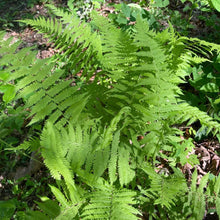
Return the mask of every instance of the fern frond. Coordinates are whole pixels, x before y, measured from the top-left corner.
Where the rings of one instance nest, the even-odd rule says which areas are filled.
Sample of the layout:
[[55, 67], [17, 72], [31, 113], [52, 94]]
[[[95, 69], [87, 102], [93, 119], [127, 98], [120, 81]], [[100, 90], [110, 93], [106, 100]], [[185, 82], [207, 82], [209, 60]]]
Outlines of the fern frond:
[[[30, 125], [43, 120], [47, 117], [50, 122], [54, 124], [59, 128], [61, 128], [69, 122], [76, 120], [84, 107], [87, 101], [88, 97], [86, 93], [80, 95], [79, 86], [72, 87], [70, 80], [65, 81], [61, 80], [63, 72], [62, 70], [53, 71], [54, 65], [53, 63], [49, 64], [46, 63], [46, 60], [39, 60], [30, 68], [31, 74], [28, 72], [25, 73], [26, 76], [19, 80], [17, 87], [19, 89], [18, 92], [17, 98], [27, 97], [26, 107], [32, 109], [30, 116], [34, 116], [29, 124]], [[13, 80], [21, 77], [19, 72], [17, 72], [13, 76]]]
[[19, 72], [20, 75], [25, 75], [29, 70], [30, 65], [32, 64], [34, 60], [36, 55], [36, 51], [31, 50], [34, 48], [23, 48], [19, 50], [18, 48], [19, 46], [22, 42], [19, 40], [15, 41], [11, 38], [6, 39], [5, 41], [4, 37], [6, 33], [1, 31], [0, 36], [0, 67], [4, 66], [4, 70], [1, 70], [1, 73], [7, 72], [9, 75], [8, 81], [10, 81], [14, 79], [14, 74], [16, 74]]
[[189, 41], [189, 47], [191, 42], [191, 45], [196, 45], [198, 50], [199, 50], [200, 53], [203, 49], [204, 52], [201, 52], [206, 54], [208, 53], [212, 53], [214, 51], [218, 53], [220, 52], [220, 45], [213, 43], [207, 42], [207, 41], [196, 38], [189, 38], [185, 37], [184, 39], [187, 41]]
[[[102, 59], [100, 59], [100, 60], [105, 71], [109, 71], [105, 74], [110, 74], [111, 79], [116, 80], [117, 80], [123, 77], [125, 72], [129, 67], [128, 63], [135, 63], [136, 58], [133, 53], [135, 45], [132, 45], [132, 41], [127, 33], [123, 32], [118, 29], [111, 23], [105, 18], [96, 14], [97, 13], [93, 13], [93, 18], [95, 25], [99, 28], [101, 41], [103, 45], [102, 52]], [[108, 34], [111, 33], [111, 35]]]
[[119, 178], [120, 184], [121, 186], [126, 185], [132, 181], [135, 176], [135, 171], [131, 169], [130, 165], [130, 155], [129, 150], [122, 146], [120, 146], [118, 150], [118, 166]]
[[70, 206], [71, 205], [69, 201], [68, 202], [64, 195], [58, 188], [51, 185], [50, 186], [52, 192], [55, 196], [57, 200], [62, 206], [64, 208], [66, 208]]
[[[54, 178], [59, 180], [61, 179], [60, 175], [66, 176], [64, 177], [67, 178], [68, 182], [72, 182], [73, 180], [73, 175], [70, 170], [70, 168], [68, 162], [64, 160], [64, 149], [62, 149], [60, 136], [57, 130], [53, 128], [52, 124], [48, 122], [47, 126], [46, 127], [43, 131], [41, 136], [42, 154], [43, 157], [46, 158], [44, 162], [51, 171], [52, 175], [53, 173]], [[60, 164], [57, 167], [56, 164]]]
[[[151, 181], [149, 190], [146, 190], [150, 193], [156, 198], [154, 202], [154, 204], [159, 204], [163, 207], [164, 205], [169, 211], [178, 199], [179, 198], [183, 195], [184, 195], [187, 190], [187, 187], [185, 179], [181, 172], [182, 171], [174, 170], [174, 174], [167, 176], [167, 177], [163, 175], [157, 173], [148, 165], [142, 167], [143, 171], [147, 174], [150, 180]], [[177, 186], [178, 184], [178, 187], [174, 187]]]
[[188, 199], [186, 203], [184, 204], [183, 209], [188, 211], [186, 213], [191, 216], [192, 219], [203, 219], [205, 213], [206, 205], [206, 198], [204, 192], [204, 188], [206, 185], [208, 180], [209, 174], [206, 174], [201, 180], [201, 184], [197, 189], [197, 179], [198, 175], [197, 174], [197, 170], [195, 170], [192, 176], [192, 179], [191, 188], [189, 191], [188, 195]]
[[[118, 82], [113, 84], [113, 88], [106, 93], [107, 97], [106, 104], [108, 109], [113, 109], [119, 111], [124, 105], [128, 105], [133, 113], [137, 115], [136, 119], [137, 121], [138, 116], [146, 121], [151, 121], [158, 120], [162, 115], [162, 111], [164, 107], [172, 109], [172, 104], [176, 102], [175, 97], [180, 91], [176, 84], [173, 83], [174, 79], [173, 73], [168, 70], [167, 58], [159, 44], [155, 39], [155, 33], [149, 31], [146, 24], [139, 19], [136, 25], [137, 33], [132, 38], [126, 33], [122, 33], [111, 24], [104, 18], [95, 17], [95, 21], [101, 32], [101, 38], [105, 46], [105, 53], [103, 56], [102, 64], [110, 74], [108, 75]], [[116, 39], [110, 39], [109, 30], [114, 32]], [[157, 109], [157, 114], [154, 114], [154, 108]], [[145, 27], [146, 31], [143, 31], [143, 26]], [[164, 106], [160, 106], [162, 102]], [[164, 115], [165, 110], [163, 112], [163, 119]]]
[[[45, 159], [44, 162], [50, 171], [53, 177], [58, 180], [61, 180], [61, 176], [63, 177], [68, 188], [70, 195], [71, 200], [76, 203], [78, 200], [78, 196], [77, 194], [73, 176], [73, 173], [71, 169], [70, 163], [65, 157], [66, 151], [65, 146], [62, 145], [62, 140], [60, 135], [57, 129], [53, 127], [53, 125], [52, 124], [48, 122], [42, 133], [41, 138], [42, 151], [42, 155]], [[62, 131], [65, 132], [65, 130]]]
[[211, 117], [205, 112], [201, 111], [197, 108], [189, 105], [187, 103], [183, 103], [181, 104], [177, 107], [181, 109], [176, 111], [178, 112], [173, 111], [173, 113], [177, 115], [176, 120], [177, 121], [181, 122], [188, 121], [188, 124], [191, 124], [195, 122], [196, 121], [200, 121], [203, 127], [209, 128], [207, 130], [207, 134], [211, 132], [212, 130], [214, 135], [220, 131], [220, 124], [216, 121], [214, 121], [212, 117]]
[[122, 117], [126, 117], [129, 113], [130, 112], [130, 108], [126, 106], [125, 107], [121, 109], [118, 113], [111, 121], [109, 127], [107, 127], [107, 128], [104, 132], [103, 136], [103, 140], [100, 146], [97, 150], [102, 149], [103, 149], [111, 143], [113, 136], [113, 131], [114, 133], [117, 129], [118, 124]]
[[10, 148], [6, 148], [6, 150], [20, 151], [21, 150], [35, 151], [35, 150], [39, 149], [40, 145], [40, 142], [39, 137], [32, 137], [27, 141], [25, 141], [17, 147], [16, 148], [14, 147]]
[[116, 181], [117, 177], [116, 175], [117, 169], [118, 152], [119, 141], [120, 135], [120, 130], [118, 130], [114, 135], [112, 142], [110, 157], [109, 161], [108, 168], [110, 183], [112, 184]]
[[134, 198], [136, 194], [135, 192], [129, 190], [123, 189], [116, 189], [112, 188], [107, 191], [102, 191], [98, 190], [94, 192], [93, 192], [89, 195], [90, 201], [88, 205], [83, 209], [82, 215], [82, 219], [108, 219], [112, 220], [115, 219], [122, 220], [120, 219], [126, 220], [139, 219], [136, 215], [140, 214], [137, 209], [135, 209], [132, 205], [136, 204], [135, 203]]
[[60, 61], [64, 61], [70, 68], [73, 74], [77, 74], [81, 70], [83, 70], [81, 74], [86, 76], [88, 80], [91, 78], [96, 71], [97, 63], [96, 57], [101, 58], [101, 45], [98, 34], [92, 32], [90, 26], [76, 17], [66, 11], [57, 8], [52, 5], [48, 5], [46, 6], [53, 11], [57, 16], [60, 16], [60, 19], [47, 19], [42, 17], [34, 20], [27, 19], [22, 21], [32, 26], [36, 30], [40, 33], [43, 33], [49, 40], [53, 42], [57, 50], [63, 55], [58, 57]]

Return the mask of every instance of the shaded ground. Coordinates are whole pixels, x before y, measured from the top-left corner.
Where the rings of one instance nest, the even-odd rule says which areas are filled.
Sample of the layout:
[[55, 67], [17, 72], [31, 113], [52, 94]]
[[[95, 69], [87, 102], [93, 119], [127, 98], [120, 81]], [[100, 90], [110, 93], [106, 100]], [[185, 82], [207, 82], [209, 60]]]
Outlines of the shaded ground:
[[14, 21], [17, 20], [28, 18], [33, 18], [34, 14], [31, 13], [31, 7], [38, 1], [34, 0], [26, 0], [22, 1], [16, 0], [4, 0], [0, 1], [0, 28], [2, 29], [6, 29], [21, 30], [21, 29], [22, 26], [17, 22]]

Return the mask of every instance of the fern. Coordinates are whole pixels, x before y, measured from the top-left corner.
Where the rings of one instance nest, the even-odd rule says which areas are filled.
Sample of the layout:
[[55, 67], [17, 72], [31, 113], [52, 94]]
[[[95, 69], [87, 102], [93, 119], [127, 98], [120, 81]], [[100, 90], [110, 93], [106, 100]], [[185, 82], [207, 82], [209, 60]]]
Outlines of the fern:
[[80, 70], [84, 76], [86, 76], [88, 81], [92, 77], [95, 72], [97, 74], [96, 70], [98, 63], [96, 57], [98, 56], [100, 59], [101, 51], [101, 44], [99, 38], [96, 33], [92, 33], [90, 26], [86, 24], [79, 19], [75, 16], [67, 12], [62, 9], [57, 8], [52, 5], [47, 5], [48, 7], [55, 15], [60, 17], [60, 19], [45, 19], [43, 16], [35, 20], [24, 20], [23, 22], [30, 25], [40, 33], [44, 33], [47, 38], [54, 43], [55, 47], [62, 55], [59, 60], [61, 62], [65, 62], [73, 75], [77, 74]]
[[[187, 189], [187, 184], [186, 186], [185, 180], [181, 172], [177, 170], [173, 170], [176, 172], [174, 174], [167, 177], [156, 173], [153, 169], [148, 166], [144, 166], [143, 168], [144, 172], [148, 174], [151, 182], [149, 190], [146, 191], [145, 194], [149, 195], [149, 193], [152, 194], [152, 197], [156, 197], [154, 203], [155, 205], [159, 203], [162, 207], [164, 206], [170, 210], [171, 210], [171, 208], [180, 197], [183, 196]], [[175, 187], [175, 184], [179, 185], [177, 186], [179, 187]]]
[[64, 179], [70, 193], [70, 197], [71, 201], [76, 203], [78, 201], [78, 197], [75, 185], [73, 178], [73, 174], [71, 171], [70, 162], [64, 157], [67, 149], [61, 145], [61, 140], [57, 130], [54, 130], [51, 123], [48, 123], [47, 126], [43, 132], [41, 138], [41, 145], [45, 147], [43, 148], [42, 152], [42, 155], [45, 159], [45, 164], [47, 165], [55, 179], [60, 180], [61, 180], [61, 175], [62, 175]]
[[[36, 219], [38, 218], [47, 220], [52, 219], [65, 219], [63, 218], [70, 219], [79, 219], [77, 218], [78, 212], [79, 207], [80, 209], [80, 204], [70, 205], [68, 205], [68, 203], [63, 201], [57, 194], [57, 189], [56, 191], [53, 187], [52, 190], [54, 194], [62, 206], [62, 208], [61, 209], [57, 201], [50, 200], [49, 198], [42, 198], [42, 201], [44, 202], [37, 202], [38, 206], [43, 212], [44, 213], [37, 211], [28, 211], [25, 216], [25, 219]], [[60, 196], [63, 195], [60, 191]]]
[[100, 191], [100, 190], [93, 192], [90, 196], [89, 194], [90, 201], [88, 205], [83, 209], [82, 218], [83, 219], [110, 219], [108, 220], [117, 219], [119, 220], [124, 219], [122, 220], [139, 219], [136, 214], [140, 214], [135, 208], [130, 205], [135, 204], [135, 201], [131, 198], [135, 196], [135, 192], [123, 189], [119, 190], [112, 188], [111, 190], [111, 188], [107, 191]]
[[[60, 70], [52, 71], [54, 64], [47, 64], [45, 60], [40, 60], [33, 64], [30, 70], [31, 74], [27, 71], [21, 80], [20, 77], [21, 77], [20, 72], [16, 72], [11, 78], [12, 79], [19, 79], [18, 85], [19, 90], [19, 94], [16, 98], [27, 97], [26, 108], [32, 108], [31, 117], [33, 117], [29, 125], [43, 120], [49, 116], [48, 120], [60, 127], [64, 126], [68, 120], [76, 120], [78, 117], [80, 112], [84, 106], [88, 97], [89, 96], [85, 94], [79, 95], [78, 92], [79, 87], [70, 87], [71, 82], [70, 80], [64, 81], [60, 79], [63, 73], [64, 72]], [[74, 114], [70, 114], [73, 112], [74, 113], [73, 107], [79, 111]]]
[[16, 91], [15, 87], [16, 81], [12, 80], [11, 76], [13, 76], [15, 72], [19, 72], [21, 74], [28, 71], [30, 66], [35, 58], [36, 53], [32, 49], [34, 48], [27, 48], [19, 49], [19, 45], [20, 46], [22, 42], [18, 39], [14, 39], [11, 37], [7, 39], [7, 37], [6, 33], [1, 31], [0, 34], [0, 87], [1, 93], [4, 93], [3, 98], [2, 97], [3, 102], [1, 105], [5, 104], [9, 104], [11, 102], [15, 100]]
[[213, 134], [219, 133], [220, 129], [220, 126], [218, 122], [213, 120], [213, 118], [209, 116], [204, 112], [200, 111], [198, 108], [194, 107], [191, 106], [185, 103], [179, 105], [182, 107], [177, 117], [177, 122], [178, 120], [183, 121], [188, 121], [188, 123], [189, 125], [199, 120], [202, 125], [203, 126], [207, 128], [207, 134], [211, 131], [213, 131]]
[[220, 215], [220, 198], [219, 194], [220, 184], [220, 177], [219, 175], [214, 186], [214, 190], [216, 197], [216, 210], [219, 217]]
[[[109, 177], [112, 183], [118, 178], [114, 175], [119, 171], [119, 178], [121, 186], [128, 184], [133, 179], [135, 174], [129, 163], [133, 162], [129, 158], [131, 153], [128, 146], [119, 145], [118, 139], [119, 137], [119, 130], [114, 133], [108, 133], [108, 135], [100, 128], [96, 126], [90, 121], [83, 125], [77, 124], [73, 127], [70, 125], [68, 129], [64, 128], [60, 130], [53, 128], [51, 123], [48, 123], [41, 136], [42, 155], [45, 159], [45, 163], [56, 180], [60, 180], [62, 175], [67, 182], [74, 186], [73, 179], [73, 172], [77, 172], [85, 167], [85, 172], [93, 172], [95, 180], [96, 179], [103, 175], [106, 169], [111, 170]], [[104, 139], [102, 136], [98, 137], [100, 132], [104, 133]], [[112, 142], [106, 143], [106, 139], [112, 139]], [[112, 120], [115, 124], [115, 119], [119, 117], [117, 116]], [[110, 151], [115, 153], [110, 156], [109, 158]], [[107, 129], [112, 129], [111, 127], [112, 123]], [[105, 146], [105, 148], [100, 148], [100, 146]]]
[[108, 168], [109, 176], [110, 183], [113, 184], [117, 179], [116, 172], [117, 174], [117, 163], [118, 151], [118, 147], [120, 136], [120, 130], [116, 131], [112, 141], [112, 143], [109, 162]]
[[27, 141], [25, 141], [17, 147], [16, 148], [14, 147], [9, 147], [5, 149], [7, 150], [18, 151], [16, 152], [23, 150], [31, 151], [35, 151], [38, 150], [39, 146], [40, 146], [40, 142], [39, 137], [32, 137]]
[[20, 72], [20, 74], [23, 72], [28, 71], [29, 66], [33, 61], [35, 59], [36, 51], [30, 50], [33, 48], [25, 48], [18, 50], [18, 47], [23, 43], [19, 40], [15, 40], [11, 37], [6, 40], [5, 38], [6, 34], [6, 33], [1, 31], [0, 34], [0, 58], [1, 56], [0, 62], [0, 66], [2, 67], [4, 66], [8, 73], [12, 73], [13, 71]]
[[[52, 191], [61, 206], [58, 218], [87, 219], [138, 219], [139, 214], [135, 200], [137, 193], [142, 194], [140, 206], [149, 205], [149, 213], [153, 216], [157, 216], [156, 208], [160, 213], [159, 218], [164, 219], [168, 216], [178, 219], [181, 213], [185, 218], [190, 217], [199, 219], [203, 218], [205, 207], [205, 197], [202, 193], [204, 188], [208, 181], [208, 175], [203, 178], [199, 187], [196, 187], [197, 175], [193, 174], [193, 180], [189, 192], [184, 178], [179, 169], [172, 168], [173, 175], [168, 172], [168, 176], [157, 173], [151, 166], [156, 164], [162, 158], [167, 159], [169, 168], [177, 165], [177, 161], [183, 164], [190, 161], [193, 166], [199, 161], [194, 158], [186, 159], [188, 153], [187, 148], [190, 141], [184, 141], [180, 139], [181, 132], [172, 125], [185, 122], [189, 124], [199, 121], [204, 126], [208, 127], [208, 133], [212, 131], [214, 135], [219, 131], [219, 124], [206, 114], [184, 102], [180, 97], [182, 92], [179, 86], [184, 80], [187, 68], [194, 63], [199, 63], [209, 59], [209, 51], [219, 51], [219, 46], [194, 39], [177, 37], [171, 27], [168, 31], [159, 34], [150, 30], [146, 23], [138, 16], [134, 33], [129, 33], [117, 28], [105, 18], [93, 14], [93, 23], [99, 32], [91, 32], [91, 26], [78, 19], [68, 12], [49, 6], [56, 16], [61, 18], [52, 20], [43, 18], [25, 21], [51, 40], [59, 51], [59, 56], [45, 60], [37, 60], [28, 66], [28, 71], [24, 72], [15, 71], [11, 78], [18, 81], [17, 88], [18, 98], [26, 98], [26, 107], [30, 108], [32, 120], [29, 125], [34, 123], [45, 122], [40, 144], [45, 163], [52, 175], [57, 181], [58, 187], [51, 186]], [[83, 78], [73, 87], [71, 78], [76, 75], [81, 70]], [[175, 206], [176, 202], [184, 209], [180, 212]], [[172, 209], [176, 211], [172, 214], [166, 214]], [[136, 140], [141, 134], [142, 140]], [[217, 206], [220, 200], [216, 196]], [[138, 182], [140, 191], [136, 187]], [[94, 80], [88, 80], [93, 76]], [[199, 199], [199, 203], [194, 202]]]
[[65, 64], [71, 64], [63, 70], [55, 70], [55, 61], [52, 59], [36, 61], [30, 68], [28, 71], [22, 72], [18, 71], [13, 75], [11, 79], [19, 79], [19, 83], [17, 87], [19, 90], [18, 98], [23, 97], [29, 97], [25, 107], [32, 108], [32, 112], [30, 116], [33, 118], [29, 125], [44, 120], [47, 116], [49, 121], [60, 128], [68, 123], [66, 122], [76, 120], [87, 102], [89, 96], [87, 92], [83, 91], [82, 84], [77, 87], [71, 87], [72, 80], [63, 80], [64, 75], [65, 75], [68, 68], [72, 75], [75, 75], [80, 72], [86, 76], [86, 82], [95, 74], [98, 75], [97, 69], [98, 65], [97, 57], [100, 57], [100, 43], [96, 34], [91, 32], [91, 28], [87, 25], [66, 12], [57, 9], [52, 6], [48, 6], [56, 14], [62, 17], [62, 23], [60, 23], [56, 20], [48, 20], [41, 18], [34, 20], [25, 20], [24, 22], [31, 25], [41, 33], [47, 33], [48, 37], [55, 43], [56, 47], [62, 54], [59, 60], [59, 64], [65, 60]]

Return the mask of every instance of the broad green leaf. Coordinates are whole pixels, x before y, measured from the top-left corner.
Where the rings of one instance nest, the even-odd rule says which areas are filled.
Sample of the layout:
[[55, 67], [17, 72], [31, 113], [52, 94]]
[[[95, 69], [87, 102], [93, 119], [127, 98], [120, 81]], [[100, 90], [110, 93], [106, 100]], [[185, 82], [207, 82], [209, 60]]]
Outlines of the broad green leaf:
[[212, 5], [213, 3], [214, 8], [220, 12], [220, 1], [218, 0], [211, 0]]
[[156, 0], [154, 4], [152, 5], [155, 7], [162, 7], [160, 8], [165, 7], [169, 5], [169, 0]]
[[219, 98], [215, 100], [214, 103], [215, 105], [216, 103], [216, 105], [220, 103], [220, 98]]
[[74, 9], [74, 5], [73, 2], [75, 1], [71, 0], [73, 1], [69, 0], [68, 0], [67, 4], [71, 11], [72, 10]]
[[15, 87], [13, 85], [7, 84], [9, 85], [1, 85], [0, 88], [0, 93], [4, 93], [3, 97], [3, 101], [6, 103], [8, 103], [13, 100], [13, 97], [14, 99], [16, 93], [15, 91]]
[[124, 15], [120, 14], [119, 15], [116, 21], [120, 24], [127, 24], [128, 21]]
[[43, 220], [49, 220], [52, 219], [48, 216], [47, 216], [41, 212], [39, 211], [28, 211], [25, 216], [25, 220], [40, 220], [38, 219]]
[[60, 211], [60, 208], [57, 202], [49, 199], [47, 201], [41, 202], [36, 202], [41, 210], [50, 217], [54, 219], [55, 218], [59, 215]]
[[15, 204], [13, 200], [9, 200], [5, 201], [0, 201], [0, 219], [10, 219], [13, 215], [16, 208]]
[[131, 10], [130, 7], [125, 4], [122, 4], [122, 8], [121, 9], [124, 14], [126, 17], [130, 17]]

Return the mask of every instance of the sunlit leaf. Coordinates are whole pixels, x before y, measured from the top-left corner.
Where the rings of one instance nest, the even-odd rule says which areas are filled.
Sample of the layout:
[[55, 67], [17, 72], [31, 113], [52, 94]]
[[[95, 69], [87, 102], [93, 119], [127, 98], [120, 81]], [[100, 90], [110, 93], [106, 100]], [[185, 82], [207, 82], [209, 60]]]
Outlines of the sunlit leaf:
[[1, 85], [0, 88], [0, 93], [4, 93], [3, 97], [3, 101], [6, 103], [8, 103], [13, 100], [13, 97], [14, 99], [16, 93], [15, 91], [15, 87], [13, 85], [7, 84], [9, 85]]

